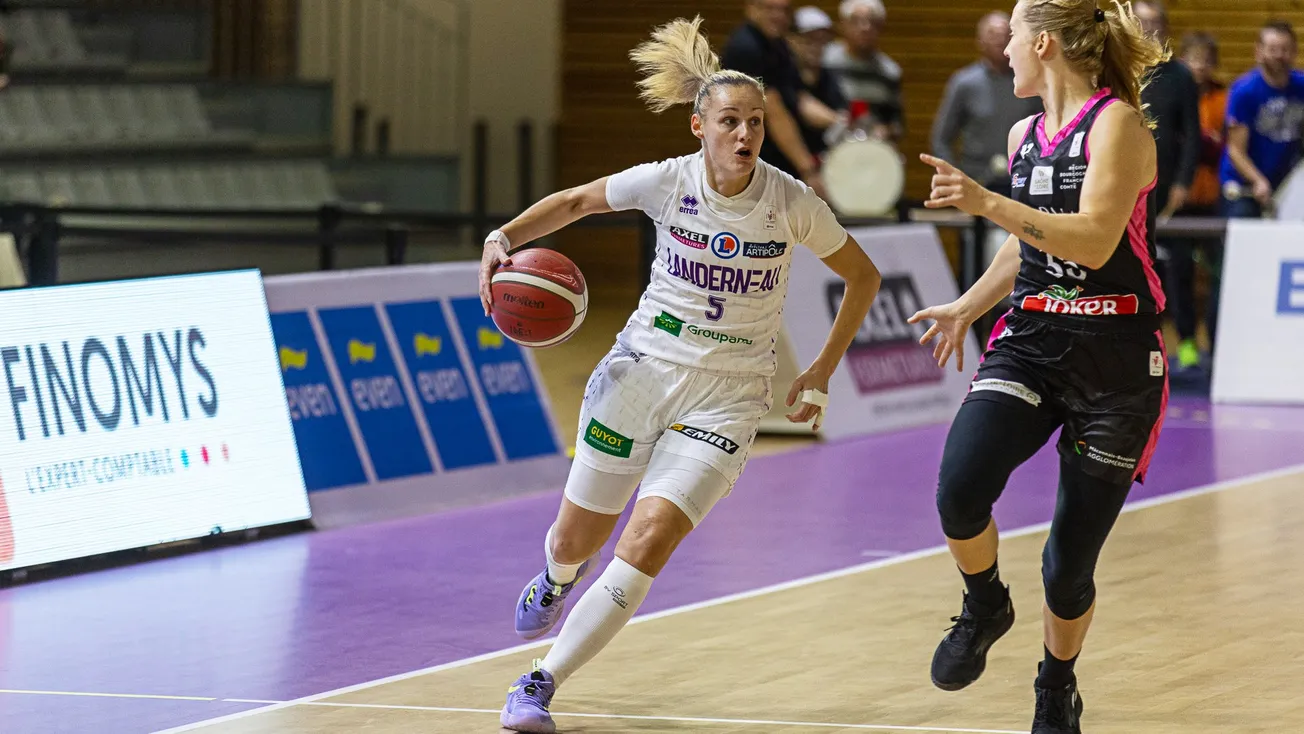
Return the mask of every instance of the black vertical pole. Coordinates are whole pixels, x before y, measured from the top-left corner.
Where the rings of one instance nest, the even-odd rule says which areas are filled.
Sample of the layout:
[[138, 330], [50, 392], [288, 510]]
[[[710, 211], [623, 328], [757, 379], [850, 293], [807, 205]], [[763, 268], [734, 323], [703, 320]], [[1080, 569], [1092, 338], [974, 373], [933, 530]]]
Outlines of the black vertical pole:
[[473, 224], [476, 243], [482, 241], [488, 234], [487, 225], [488, 171], [488, 124], [483, 120], [479, 120], [474, 124], [473, 139]]
[[534, 169], [533, 126], [530, 120], [526, 119], [520, 122], [518, 126], [518, 155], [517, 159], [518, 173], [518, 209], [524, 212], [533, 202], [533, 177]]

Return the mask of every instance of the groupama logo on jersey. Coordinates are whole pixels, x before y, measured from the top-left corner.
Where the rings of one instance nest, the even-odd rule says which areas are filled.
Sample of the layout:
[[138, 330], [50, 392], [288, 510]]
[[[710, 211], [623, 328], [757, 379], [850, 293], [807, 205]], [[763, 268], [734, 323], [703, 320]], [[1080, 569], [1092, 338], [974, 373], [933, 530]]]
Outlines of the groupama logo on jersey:
[[730, 259], [735, 257], [740, 253], [742, 248], [741, 241], [736, 235], [726, 232], [722, 232], [715, 235], [711, 240], [711, 252], [722, 259]]

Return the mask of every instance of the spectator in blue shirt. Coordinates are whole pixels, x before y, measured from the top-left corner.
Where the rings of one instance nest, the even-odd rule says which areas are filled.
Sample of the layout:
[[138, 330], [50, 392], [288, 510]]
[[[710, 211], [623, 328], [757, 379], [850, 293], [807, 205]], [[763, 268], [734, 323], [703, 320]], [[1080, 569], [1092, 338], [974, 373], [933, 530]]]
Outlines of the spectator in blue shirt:
[[1304, 73], [1293, 69], [1297, 52], [1297, 37], [1289, 23], [1272, 22], [1262, 27], [1256, 47], [1257, 67], [1236, 81], [1230, 90], [1227, 115], [1227, 144], [1220, 175], [1223, 189], [1224, 213], [1227, 217], [1258, 218], [1271, 200], [1274, 192], [1298, 162], [1304, 133]]

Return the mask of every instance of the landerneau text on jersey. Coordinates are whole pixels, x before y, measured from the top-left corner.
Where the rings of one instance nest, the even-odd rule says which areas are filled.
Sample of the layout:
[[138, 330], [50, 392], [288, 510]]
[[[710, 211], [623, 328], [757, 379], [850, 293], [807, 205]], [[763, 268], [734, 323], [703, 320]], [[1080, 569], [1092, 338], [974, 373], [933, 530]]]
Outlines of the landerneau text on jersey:
[[781, 265], [772, 268], [760, 269], [737, 268], [723, 265], [710, 265], [685, 258], [671, 251], [668, 255], [668, 270], [671, 275], [708, 291], [735, 294], [745, 294], [751, 291], [765, 292], [774, 290], [780, 283]]

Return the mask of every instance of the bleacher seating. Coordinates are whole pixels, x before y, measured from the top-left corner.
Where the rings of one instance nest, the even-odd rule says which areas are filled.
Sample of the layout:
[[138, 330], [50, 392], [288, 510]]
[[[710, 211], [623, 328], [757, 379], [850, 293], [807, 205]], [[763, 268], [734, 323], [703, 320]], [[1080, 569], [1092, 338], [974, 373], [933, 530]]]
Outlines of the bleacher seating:
[[69, 206], [143, 208], [223, 209], [305, 209], [340, 200], [327, 165], [321, 161], [268, 161], [260, 162], [165, 163], [142, 165], [16, 167], [0, 166], [0, 198]]
[[128, 58], [122, 54], [96, 53], [89, 50], [74, 25], [70, 13], [65, 10], [20, 10], [0, 18], [0, 30], [14, 47], [12, 63], [15, 73], [53, 70], [70, 71], [91, 71], [124, 70], [129, 64]]
[[254, 135], [248, 131], [214, 129], [194, 85], [56, 85], [15, 86], [0, 96], [0, 154], [67, 153], [77, 151], [111, 151], [116, 149], [206, 147], [251, 147]]

